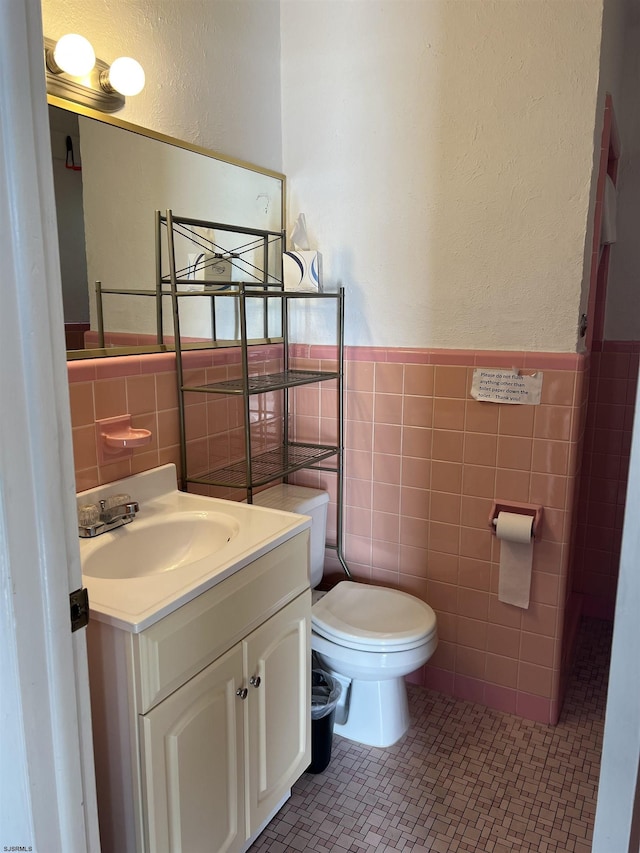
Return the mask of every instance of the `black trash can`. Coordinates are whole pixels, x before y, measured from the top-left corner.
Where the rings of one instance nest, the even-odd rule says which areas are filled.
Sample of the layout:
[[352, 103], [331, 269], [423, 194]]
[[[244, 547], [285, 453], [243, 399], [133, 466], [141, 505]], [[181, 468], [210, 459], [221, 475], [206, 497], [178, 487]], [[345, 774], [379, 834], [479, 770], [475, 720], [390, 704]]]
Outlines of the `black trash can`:
[[311, 709], [312, 722], [311, 741], [311, 763], [307, 769], [311, 773], [320, 773], [324, 771], [330, 762], [335, 714], [336, 706], [340, 698], [341, 686], [338, 680], [322, 670], [314, 669], [312, 673], [312, 686]]

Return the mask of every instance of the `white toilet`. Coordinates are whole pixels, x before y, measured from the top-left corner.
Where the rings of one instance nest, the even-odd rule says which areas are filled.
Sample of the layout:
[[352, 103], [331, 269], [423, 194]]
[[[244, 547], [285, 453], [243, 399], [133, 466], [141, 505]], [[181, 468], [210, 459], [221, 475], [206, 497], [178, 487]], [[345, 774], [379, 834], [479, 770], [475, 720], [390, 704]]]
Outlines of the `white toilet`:
[[[327, 593], [315, 592], [312, 610], [312, 649], [319, 657], [324, 668], [338, 678], [344, 688], [336, 712], [335, 733], [363, 744], [380, 747], [390, 746], [404, 735], [410, 723], [404, 677], [424, 664], [433, 654], [438, 644], [436, 616], [431, 607], [414, 596], [392, 589], [343, 580]], [[321, 490], [282, 484], [254, 495], [254, 503], [310, 516], [312, 520], [310, 540], [310, 568], [312, 589], [320, 583], [323, 572], [328, 494]]]

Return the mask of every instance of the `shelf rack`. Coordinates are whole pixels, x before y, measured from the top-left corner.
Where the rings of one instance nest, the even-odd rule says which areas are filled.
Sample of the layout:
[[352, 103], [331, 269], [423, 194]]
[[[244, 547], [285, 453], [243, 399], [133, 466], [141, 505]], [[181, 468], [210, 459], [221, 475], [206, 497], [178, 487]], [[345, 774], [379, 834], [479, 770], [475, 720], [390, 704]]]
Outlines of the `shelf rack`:
[[[158, 234], [166, 228], [169, 272], [165, 277], [162, 271], [161, 239], [158, 235], [157, 293], [165, 296], [168, 283], [172, 307], [179, 407], [182, 489], [190, 484], [243, 490], [249, 503], [253, 501], [254, 490], [288, 478], [292, 473], [305, 469], [329, 472], [336, 475], [336, 542], [325, 545], [334, 551], [345, 574], [352, 578], [343, 553], [344, 517], [344, 287], [335, 292], [305, 292], [284, 290], [282, 279], [275, 279], [268, 271], [270, 267], [269, 248], [274, 243], [284, 246], [284, 232], [260, 231], [176, 216], [169, 209], [164, 216], [157, 214]], [[184, 281], [177, 266], [175, 244], [176, 230], [182, 227], [235, 233], [262, 241], [263, 265], [259, 281], [226, 281], [211, 288], [193, 293], [178, 289]], [[237, 378], [202, 384], [185, 383], [182, 353], [192, 345], [184, 348], [180, 328], [180, 302], [194, 296], [211, 298], [211, 347], [218, 345], [215, 302], [219, 299], [233, 299], [239, 316], [239, 344], [241, 352], [241, 376]], [[213, 469], [194, 473], [190, 471], [187, 448], [187, 408], [184, 397], [188, 393], [235, 396], [243, 399], [244, 457]], [[336, 310], [335, 370], [304, 370], [291, 367], [289, 332], [291, 311], [298, 300], [329, 301], [334, 303]], [[336, 440], [334, 444], [300, 442], [291, 439], [289, 421], [291, 395], [297, 387], [329, 381], [335, 380], [337, 397]], [[279, 446], [255, 451], [252, 434], [251, 397], [270, 392], [282, 392], [282, 426]], [[248, 339], [247, 302], [262, 299], [263, 339], [258, 342], [274, 342], [282, 344], [282, 369], [270, 374], [252, 374], [250, 370], [249, 347], [255, 342]], [[276, 337], [271, 336], [269, 305], [277, 299], [281, 335]], [[234, 250], [225, 253], [233, 262]], [[157, 328], [162, 326], [161, 308]]]

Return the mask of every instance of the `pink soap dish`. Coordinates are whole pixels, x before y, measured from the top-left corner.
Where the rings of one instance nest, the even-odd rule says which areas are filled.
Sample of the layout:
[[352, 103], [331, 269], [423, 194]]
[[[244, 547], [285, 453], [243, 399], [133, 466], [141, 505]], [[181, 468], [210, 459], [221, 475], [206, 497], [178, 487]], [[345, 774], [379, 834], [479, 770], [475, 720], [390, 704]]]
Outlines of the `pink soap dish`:
[[126, 429], [116, 430], [109, 432], [103, 432], [102, 437], [105, 444], [109, 447], [122, 449], [139, 447], [150, 443], [152, 436], [151, 431], [144, 429], [139, 429], [130, 428]]
[[149, 444], [152, 439], [152, 433], [146, 429], [136, 429], [131, 426], [131, 414], [98, 420], [95, 422], [98, 465], [108, 464], [117, 460], [131, 456], [134, 449]]

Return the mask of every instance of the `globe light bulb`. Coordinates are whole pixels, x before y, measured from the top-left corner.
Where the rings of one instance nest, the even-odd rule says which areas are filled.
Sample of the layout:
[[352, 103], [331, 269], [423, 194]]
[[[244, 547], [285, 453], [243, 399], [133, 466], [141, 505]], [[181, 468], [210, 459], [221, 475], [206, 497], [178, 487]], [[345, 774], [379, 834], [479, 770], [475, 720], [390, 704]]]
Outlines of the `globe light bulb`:
[[53, 51], [54, 61], [58, 68], [72, 76], [79, 77], [87, 75], [95, 65], [96, 57], [93, 48], [88, 40], [79, 34], [66, 34], [57, 42]]
[[114, 90], [125, 96], [132, 96], [137, 94], [144, 88], [145, 82], [145, 74], [141, 65], [135, 60], [129, 57], [119, 57], [111, 64], [108, 74], [108, 83]]

